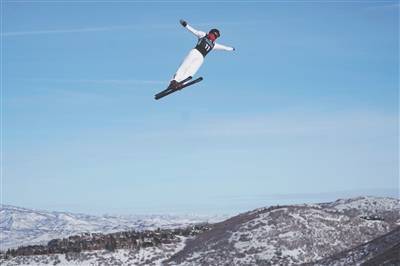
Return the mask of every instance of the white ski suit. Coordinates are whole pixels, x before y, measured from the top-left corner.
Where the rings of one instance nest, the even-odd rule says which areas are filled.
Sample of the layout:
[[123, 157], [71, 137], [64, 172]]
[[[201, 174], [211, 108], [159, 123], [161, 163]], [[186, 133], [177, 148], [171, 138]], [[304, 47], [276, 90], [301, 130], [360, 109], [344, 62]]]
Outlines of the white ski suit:
[[193, 77], [198, 70], [201, 66], [207, 53], [214, 49], [219, 50], [231, 51], [235, 50], [234, 48], [213, 42], [206, 37], [207, 34], [205, 32], [197, 30], [190, 26], [191, 25], [186, 24], [185, 28], [195, 35], [198, 39], [198, 42], [195, 48], [193, 48], [185, 58], [176, 72], [173, 77], [173, 80], [180, 82], [190, 76]]

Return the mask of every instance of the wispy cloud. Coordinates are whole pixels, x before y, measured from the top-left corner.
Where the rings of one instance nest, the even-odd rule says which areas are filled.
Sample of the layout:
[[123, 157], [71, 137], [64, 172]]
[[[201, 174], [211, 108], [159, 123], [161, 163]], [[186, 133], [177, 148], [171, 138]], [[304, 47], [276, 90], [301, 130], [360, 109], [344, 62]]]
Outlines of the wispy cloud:
[[106, 95], [106, 91], [112, 91], [116, 96], [115, 89], [117, 88], [125, 91], [125, 89], [132, 90], [139, 92], [148, 90], [152, 86], [158, 86], [162, 88], [167, 85], [168, 81], [154, 80], [130, 79], [60, 79], [38, 78], [31, 79], [16, 79], [20, 81], [28, 82], [31, 86], [29, 90], [30, 94], [15, 95], [7, 98], [7, 102], [8, 106], [17, 106], [22, 104], [36, 103], [39, 99], [48, 101], [50, 99], [56, 98], [58, 102], [62, 101], [65, 102], [72, 101], [76, 104], [78, 100], [83, 102], [92, 100], [101, 101], [109, 101], [110, 97]]
[[60, 29], [38, 30], [27, 31], [5, 32], [0, 35], [4, 37], [13, 36], [36, 35], [47, 34], [55, 34], [70, 33], [91, 32], [107, 31], [120, 30], [133, 29], [137, 29], [140, 27], [136, 26], [131, 26], [133, 25], [129, 26], [119, 26], [97, 27], [89, 27], [70, 29]]
[[34, 79], [17, 79], [19, 80], [33, 82], [44, 82], [65, 83], [84, 83], [101, 84], [120, 85], [145, 84], [164, 84], [166, 83], [165, 79], [164, 81], [160, 80], [154, 80], [132, 79], [60, 79], [40, 78], [36, 78]]
[[397, 116], [368, 111], [321, 114], [311, 112], [289, 111], [285, 113], [258, 115], [227, 117], [215, 117], [211, 118], [206, 121], [196, 121], [189, 127], [185, 127], [185, 132], [200, 137], [207, 137], [212, 138], [217, 137], [227, 138], [262, 137], [269, 136], [284, 137], [293, 136], [298, 137], [302, 136], [304, 137], [349, 136], [357, 136], [360, 134], [371, 134], [378, 135], [383, 134], [396, 133]]
[[183, 124], [168, 120], [162, 114], [156, 119], [160, 121], [168, 121], [168, 125], [161, 122], [158, 129], [151, 128], [135, 135], [135, 138], [152, 142], [167, 138], [171, 141], [182, 141], [182, 139], [196, 143], [202, 141], [220, 143], [228, 143], [232, 141], [239, 143], [234, 147], [245, 145], [251, 142], [255, 142], [275, 144], [280, 143], [286, 146], [286, 142], [294, 141], [300, 144], [308, 143], [313, 145], [337, 143], [350, 144], [356, 142], [365, 142], [370, 139], [380, 139], [384, 141], [396, 141], [398, 118], [396, 114], [388, 114], [370, 111], [351, 111], [339, 113], [317, 113], [309, 111], [290, 110], [282, 113], [258, 114], [223, 116], [216, 115], [190, 118]]
[[[32, 35], [61, 34], [70, 33], [100, 32], [109, 31], [136, 30], [153, 29], [172, 29], [177, 27], [178, 23], [171, 24], [148, 24], [126, 25], [113, 26], [91, 27], [87, 27], [68, 29], [51, 29], [41, 30], [19, 31], [4, 32], [0, 34], [3, 37], [21, 36]], [[221, 21], [219, 22], [209, 22], [195, 23], [194, 26], [201, 26], [208, 27], [226, 25], [240, 25], [257, 24], [263, 21]]]
[[389, 4], [386, 4], [382, 5], [372, 6], [366, 7], [367, 10], [374, 11], [387, 11], [396, 10], [396, 11], [400, 9], [400, 3], [393, 3]]

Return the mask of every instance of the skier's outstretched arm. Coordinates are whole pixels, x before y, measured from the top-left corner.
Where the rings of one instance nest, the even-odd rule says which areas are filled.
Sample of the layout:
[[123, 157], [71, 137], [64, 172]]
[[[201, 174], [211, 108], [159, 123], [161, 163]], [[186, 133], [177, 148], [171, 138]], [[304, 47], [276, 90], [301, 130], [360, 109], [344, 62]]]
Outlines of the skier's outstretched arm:
[[180, 22], [180, 24], [192, 33], [199, 38], [201, 38], [205, 36], [206, 34], [205, 32], [201, 31], [195, 29], [189, 25], [188, 24], [187, 22], [181, 19]]
[[215, 45], [213, 49], [216, 50], [232, 51], [235, 51], [235, 48], [233, 47], [227, 46], [217, 43], [215, 43]]

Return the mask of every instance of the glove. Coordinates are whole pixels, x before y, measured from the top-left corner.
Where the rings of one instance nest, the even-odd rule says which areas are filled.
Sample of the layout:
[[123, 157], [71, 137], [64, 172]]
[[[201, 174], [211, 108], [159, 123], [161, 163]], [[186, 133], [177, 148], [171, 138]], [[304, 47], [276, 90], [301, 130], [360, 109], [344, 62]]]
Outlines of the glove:
[[235, 51], [236, 50], [233, 46], [233, 51]]
[[184, 27], [188, 26], [187, 25], [187, 22], [186, 21], [181, 19], [180, 22], [180, 24]]

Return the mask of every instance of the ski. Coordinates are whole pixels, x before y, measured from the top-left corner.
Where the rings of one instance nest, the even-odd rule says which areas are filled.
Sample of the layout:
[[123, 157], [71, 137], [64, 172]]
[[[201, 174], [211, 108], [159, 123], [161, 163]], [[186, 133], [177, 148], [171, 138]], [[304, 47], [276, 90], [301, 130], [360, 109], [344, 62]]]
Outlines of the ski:
[[[177, 88], [174, 89], [169, 87], [163, 91], [157, 94], [156, 94], [154, 98], [157, 100], [162, 98], [172, 93], [183, 89], [184, 88], [199, 82], [204, 78], [200, 77], [192, 81], [189, 82], [188, 81], [193, 78], [191, 76], [180, 82], [181, 86]], [[185, 83], [186, 81], [188, 83]]]
[[188, 82], [184, 84], [180, 87], [176, 90], [181, 90], [186, 87], [190, 86], [203, 80], [203, 78], [201, 77], [198, 78], [192, 81]]
[[[168, 87], [168, 88], [155, 95], [155, 99], [157, 100], [168, 95], [174, 91], [177, 90], [170, 87]], [[193, 78], [191, 77], [193, 76], [189, 76], [189, 77], [180, 82], [181, 83], [183, 83], [188, 81]]]

